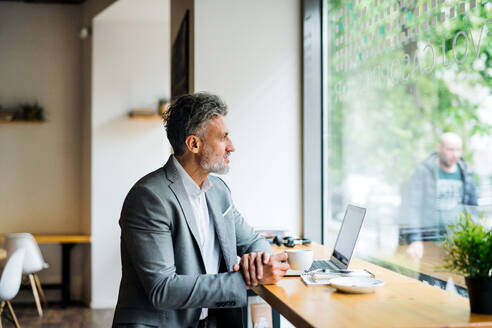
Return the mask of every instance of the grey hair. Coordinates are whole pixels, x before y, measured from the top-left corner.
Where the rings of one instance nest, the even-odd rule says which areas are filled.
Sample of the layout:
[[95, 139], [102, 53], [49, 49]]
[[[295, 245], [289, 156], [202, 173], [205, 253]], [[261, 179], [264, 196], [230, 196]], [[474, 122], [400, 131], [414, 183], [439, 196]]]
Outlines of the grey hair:
[[174, 151], [174, 154], [179, 156], [184, 154], [186, 149], [185, 142], [186, 138], [191, 135], [196, 135], [203, 139], [204, 136], [206, 124], [210, 119], [219, 116], [226, 116], [228, 112], [227, 106], [218, 96], [204, 92], [189, 94], [181, 96], [169, 107], [164, 115], [164, 121], [168, 139]]

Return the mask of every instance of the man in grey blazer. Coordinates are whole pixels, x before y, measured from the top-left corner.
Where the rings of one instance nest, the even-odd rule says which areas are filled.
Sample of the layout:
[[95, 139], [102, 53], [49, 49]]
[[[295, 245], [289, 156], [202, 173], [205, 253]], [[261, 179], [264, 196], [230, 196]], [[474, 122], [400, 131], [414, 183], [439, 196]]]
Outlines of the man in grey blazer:
[[[245, 221], [233, 205], [230, 192], [224, 181], [210, 173], [225, 173], [229, 170], [230, 153], [234, 151], [224, 119], [228, 108], [217, 96], [204, 93], [181, 96], [165, 113], [166, 132], [174, 151], [164, 166], [140, 179], [130, 190], [124, 202], [120, 218], [122, 274], [118, 299], [112, 327], [242, 327], [241, 307], [247, 304], [246, 288], [260, 284], [276, 283], [288, 269], [286, 253], [270, 255], [271, 247]], [[237, 264], [237, 256], [242, 258]]]

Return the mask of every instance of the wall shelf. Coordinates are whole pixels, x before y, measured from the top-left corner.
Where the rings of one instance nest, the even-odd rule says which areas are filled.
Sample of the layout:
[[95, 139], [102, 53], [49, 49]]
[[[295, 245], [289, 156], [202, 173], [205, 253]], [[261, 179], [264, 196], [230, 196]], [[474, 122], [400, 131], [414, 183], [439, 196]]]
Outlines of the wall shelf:
[[46, 123], [46, 121], [44, 120], [16, 120], [6, 121], [0, 120], [0, 124], [39, 124]]
[[137, 120], [154, 121], [161, 121], [162, 119], [162, 117], [158, 115], [130, 115], [130, 119], [133, 120]]
[[137, 108], [130, 110], [128, 113], [130, 119], [133, 120], [142, 120], [153, 121], [162, 120], [162, 118], [157, 112], [154, 108]]

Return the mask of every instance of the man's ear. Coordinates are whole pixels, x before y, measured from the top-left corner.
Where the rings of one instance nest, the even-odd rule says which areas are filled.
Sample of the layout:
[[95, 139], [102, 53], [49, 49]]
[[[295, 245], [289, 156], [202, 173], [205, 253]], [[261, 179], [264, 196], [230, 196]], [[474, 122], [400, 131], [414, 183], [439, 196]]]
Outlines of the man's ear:
[[437, 154], [440, 154], [442, 150], [442, 147], [441, 142], [438, 142], [436, 146], [436, 150]]
[[196, 154], [200, 152], [203, 144], [201, 140], [198, 136], [193, 135], [189, 135], [186, 139], [185, 142], [187, 149], [192, 153]]

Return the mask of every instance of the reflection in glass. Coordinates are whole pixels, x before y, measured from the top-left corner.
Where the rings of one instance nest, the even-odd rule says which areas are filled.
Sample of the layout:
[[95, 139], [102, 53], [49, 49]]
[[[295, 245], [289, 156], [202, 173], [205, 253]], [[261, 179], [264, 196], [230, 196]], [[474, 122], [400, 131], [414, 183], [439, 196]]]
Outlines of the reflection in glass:
[[[423, 162], [419, 164], [409, 181], [402, 188], [402, 200], [398, 217], [400, 226], [400, 237], [410, 244], [409, 253], [413, 258], [418, 259], [422, 257], [422, 246], [420, 242], [425, 240], [430, 241], [442, 240], [447, 233], [448, 226], [454, 224], [463, 213], [468, 213], [467, 206], [477, 206], [477, 193], [474, 179], [467, 163], [462, 157], [462, 140], [456, 133], [448, 132], [443, 134], [437, 144], [436, 151], [430, 154]], [[476, 213], [470, 213], [474, 219], [477, 219]]]
[[325, 205], [325, 244], [333, 245], [346, 205], [352, 202], [367, 207], [368, 211], [356, 251], [359, 255], [419, 277], [437, 277], [445, 285], [450, 279], [458, 285], [464, 286], [463, 278], [440, 269], [443, 253], [440, 242], [448, 232], [447, 226], [455, 221], [461, 213], [471, 213], [474, 219], [490, 226], [492, 219], [492, 90], [492, 3], [488, 1], [420, 0], [382, 1], [366, 0], [325, 0], [324, 5], [324, 69], [326, 73], [324, 121], [325, 149], [324, 173]]

